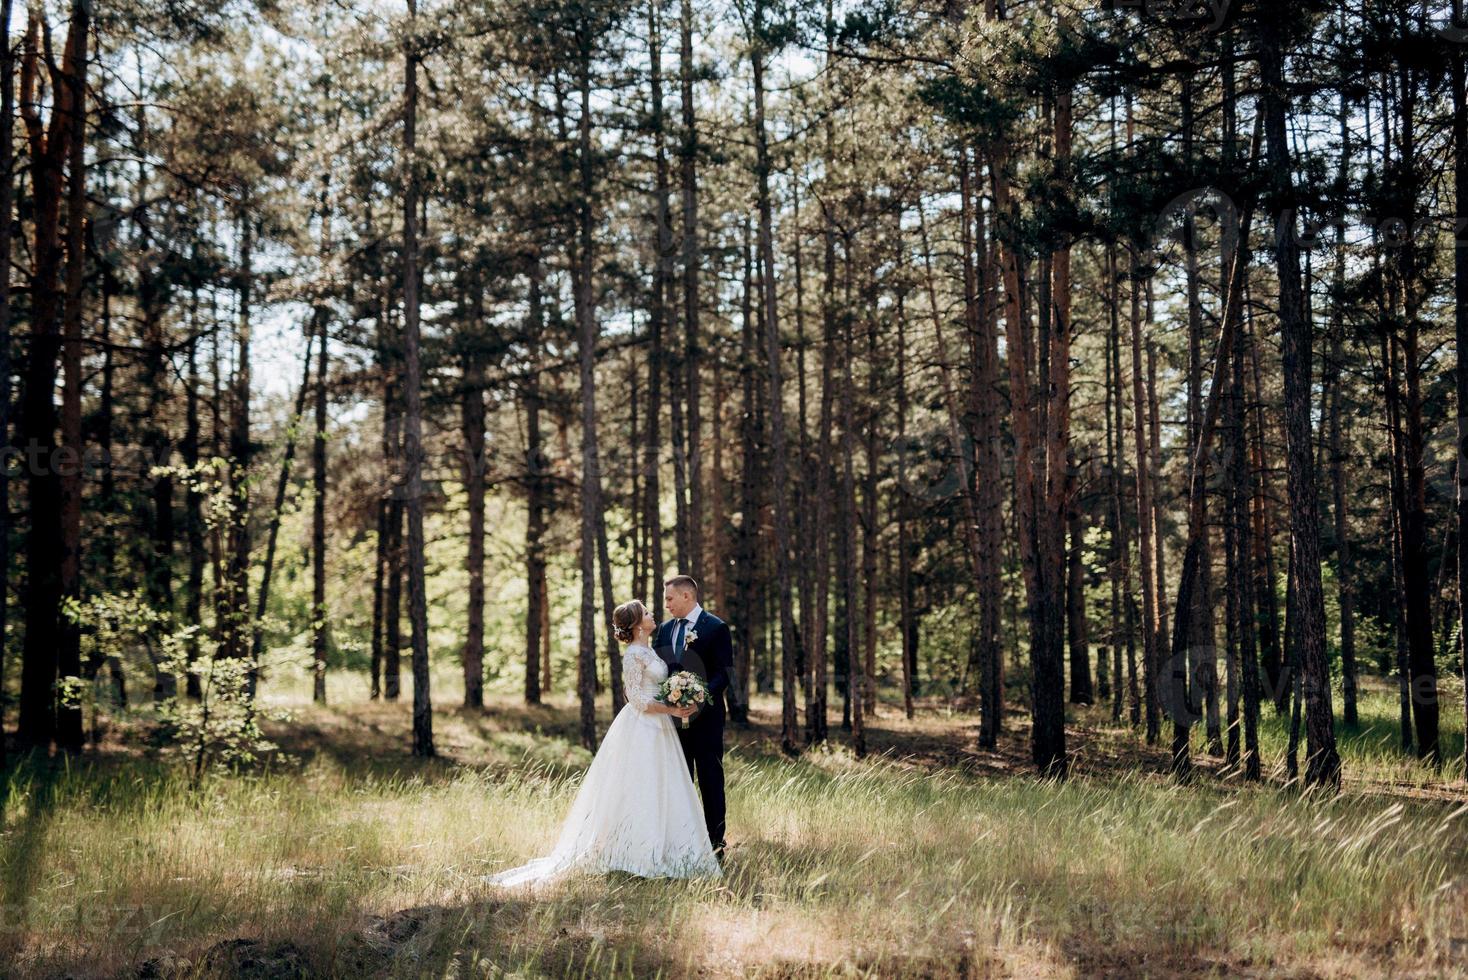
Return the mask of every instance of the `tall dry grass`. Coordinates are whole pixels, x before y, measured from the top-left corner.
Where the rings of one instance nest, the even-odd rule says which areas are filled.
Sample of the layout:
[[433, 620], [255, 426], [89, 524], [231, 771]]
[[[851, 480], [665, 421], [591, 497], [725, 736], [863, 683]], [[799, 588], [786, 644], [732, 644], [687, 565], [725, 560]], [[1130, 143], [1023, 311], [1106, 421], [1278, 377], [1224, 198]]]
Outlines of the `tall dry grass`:
[[[53, 768], [30, 761], [5, 776], [0, 945], [8, 975], [292, 975], [380, 976], [919, 975], [1358, 975], [1389, 972], [1468, 976], [1468, 792], [1441, 786], [1373, 734], [1393, 717], [1391, 701], [1372, 694], [1364, 734], [1343, 741], [1353, 779], [1341, 797], [1324, 798], [1207, 775], [1187, 787], [1171, 784], [1144, 755], [1128, 761], [1133, 735], [1105, 728], [1099, 708], [1076, 718], [1088, 735], [1075, 777], [1062, 784], [997, 770], [1003, 760], [964, 759], [972, 717], [930, 710], [909, 725], [889, 709], [876, 725], [890, 751], [859, 762], [839, 745], [784, 760], [766, 728], [741, 736], [727, 763], [731, 849], [723, 881], [667, 882], [622, 877], [573, 879], [541, 896], [493, 891], [478, 876], [548, 850], [588, 755], [574, 745], [570, 704], [529, 710], [505, 698], [483, 716], [444, 711], [437, 720], [442, 758], [425, 764], [406, 756], [408, 706], [349, 701], [320, 709], [301, 701], [283, 740], [295, 757], [252, 776], [212, 780], [199, 790], [123, 743], [93, 762]], [[957, 753], [946, 764], [903, 748], [947, 740]], [[1273, 759], [1281, 733], [1272, 720], [1265, 744]], [[269, 696], [289, 703], [297, 695], [278, 687]]]

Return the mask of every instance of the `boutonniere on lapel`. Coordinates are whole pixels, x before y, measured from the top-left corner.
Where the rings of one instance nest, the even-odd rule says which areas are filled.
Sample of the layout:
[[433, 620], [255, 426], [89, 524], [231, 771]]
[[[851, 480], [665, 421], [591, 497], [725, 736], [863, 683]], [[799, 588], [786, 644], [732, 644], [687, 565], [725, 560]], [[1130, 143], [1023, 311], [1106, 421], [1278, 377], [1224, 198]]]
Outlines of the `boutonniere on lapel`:
[[685, 650], [697, 641], [699, 635], [696, 629], [691, 629], [685, 634], [684, 646]]

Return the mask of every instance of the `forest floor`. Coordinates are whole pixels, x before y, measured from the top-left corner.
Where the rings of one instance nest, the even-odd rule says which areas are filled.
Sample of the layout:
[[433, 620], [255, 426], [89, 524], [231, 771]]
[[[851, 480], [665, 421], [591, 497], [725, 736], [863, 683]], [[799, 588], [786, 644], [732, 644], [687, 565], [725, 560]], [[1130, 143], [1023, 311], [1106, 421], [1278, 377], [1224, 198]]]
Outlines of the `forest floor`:
[[[778, 751], [778, 701], [756, 697], [749, 728], [728, 730], [729, 851], [722, 881], [666, 882], [625, 877], [572, 879], [538, 897], [492, 890], [479, 877], [547, 851], [589, 755], [575, 743], [576, 712], [569, 698], [530, 708], [511, 697], [492, 697], [486, 713], [440, 707], [434, 718], [438, 758], [418, 761], [409, 754], [410, 692], [397, 704], [366, 701], [360, 676], [332, 675], [333, 704], [315, 707], [303, 685], [267, 684], [265, 700], [294, 714], [270, 730], [286, 754], [249, 776], [211, 779], [194, 789], [149, 748], [146, 717], [112, 725], [96, 752], [81, 762], [21, 760], [5, 774], [0, 876], [0, 976], [270, 977], [279, 976], [881, 976], [1468, 976], [1468, 786], [1402, 757], [1395, 747], [1395, 703], [1381, 688], [1368, 693], [1360, 730], [1341, 733], [1348, 780], [1339, 797], [1303, 796], [1278, 773], [1285, 731], [1271, 710], [1263, 737], [1269, 780], [1250, 786], [1198, 747], [1197, 779], [1181, 787], [1166, 775], [1166, 754], [1110, 720], [1106, 706], [1071, 709], [1073, 776], [1061, 784], [1029, 772], [1024, 714], [1011, 713], [998, 752], [976, 751], [977, 717], [948, 702], [922, 701], [913, 721], [888, 701], [868, 727], [871, 756], [857, 761], [846, 748], [836, 704], [832, 745], [788, 759]], [[1462, 701], [1444, 708], [1448, 752], [1462, 753]], [[436, 701], [451, 704], [453, 680], [435, 678]]]

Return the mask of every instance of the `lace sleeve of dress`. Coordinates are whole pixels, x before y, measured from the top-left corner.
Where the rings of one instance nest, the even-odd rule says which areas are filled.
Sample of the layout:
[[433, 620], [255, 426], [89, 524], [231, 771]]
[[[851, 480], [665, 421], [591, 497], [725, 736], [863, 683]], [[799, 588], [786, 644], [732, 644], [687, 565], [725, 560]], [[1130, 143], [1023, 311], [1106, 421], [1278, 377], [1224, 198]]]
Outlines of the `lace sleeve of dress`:
[[630, 647], [623, 651], [622, 661], [624, 689], [630, 705], [640, 712], [646, 712], [651, 699], [646, 696], [644, 685], [646, 666], [643, 649]]

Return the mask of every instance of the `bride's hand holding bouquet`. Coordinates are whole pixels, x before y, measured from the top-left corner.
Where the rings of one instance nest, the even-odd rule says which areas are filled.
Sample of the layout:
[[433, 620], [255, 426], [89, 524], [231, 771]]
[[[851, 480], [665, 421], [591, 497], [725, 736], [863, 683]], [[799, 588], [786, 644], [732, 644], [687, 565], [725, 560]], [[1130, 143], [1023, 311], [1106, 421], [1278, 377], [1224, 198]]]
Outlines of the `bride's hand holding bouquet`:
[[661, 702], [677, 708], [687, 709], [689, 713], [680, 715], [682, 728], [688, 729], [691, 715], [708, 703], [709, 695], [707, 685], [698, 675], [688, 671], [680, 671], [671, 675], [661, 684], [657, 699]]

